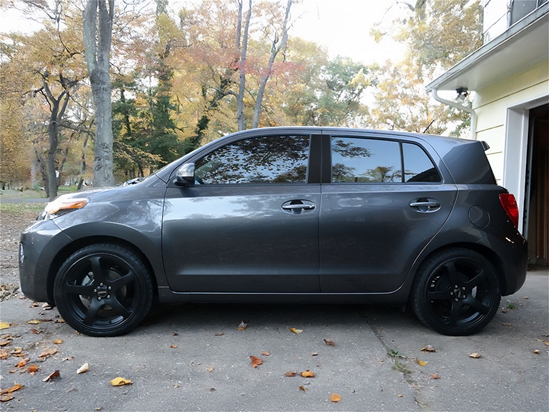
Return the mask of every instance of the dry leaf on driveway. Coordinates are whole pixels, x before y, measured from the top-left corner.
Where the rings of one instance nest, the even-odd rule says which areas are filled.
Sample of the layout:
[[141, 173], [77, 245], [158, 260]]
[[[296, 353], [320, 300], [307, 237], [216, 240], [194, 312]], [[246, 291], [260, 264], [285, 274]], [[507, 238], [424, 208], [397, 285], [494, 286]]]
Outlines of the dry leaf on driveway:
[[131, 380], [123, 378], [124, 377], [118, 377], [110, 381], [110, 385], [118, 387], [121, 386], [130, 385], [134, 383]]
[[241, 331], [245, 330], [248, 326], [248, 321], [244, 320], [239, 324], [239, 325], [237, 329], [237, 330]]
[[339, 394], [335, 393], [330, 396], [330, 401], [336, 403], [340, 401], [341, 401], [341, 396]]
[[261, 358], [253, 356], [250, 356], [251, 360], [251, 364], [253, 368], [256, 368], [263, 363], [263, 360]]
[[54, 372], [49, 375], [44, 379], [43, 380], [44, 382], [48, 382], [54, 379], [60, 378], [60, 374], [59, 370], [55, 370]]
[[303, 330], [294, 328], [293, 327], [288, 329], [290, 330], [290, 331], [295, 334], [299, 334], [303, 332]]
[[77, 374], [81, 374], [86, 372], [89, 371], [89, 365], [88, 363], [84, 363], [77, 371]]
[[436, 352], [435, 348], [431, 345], [428, 345], [424, 346], [421, 350], [421, 351], [430, 352]]
[[315, 373], [309, 370], [305, 370], [307, 371], [301, 372], [301, 376], [307, 378], [313, 378], [317, 375]]

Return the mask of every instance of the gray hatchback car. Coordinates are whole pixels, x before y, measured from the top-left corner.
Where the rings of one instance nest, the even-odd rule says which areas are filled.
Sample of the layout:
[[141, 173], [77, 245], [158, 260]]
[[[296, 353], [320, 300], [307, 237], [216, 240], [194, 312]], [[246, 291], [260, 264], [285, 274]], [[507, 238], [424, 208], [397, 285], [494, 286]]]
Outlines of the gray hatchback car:
[[482, 142], [406, 133], [337, 128], [285, 127], [250, 130], [231, 134], [194, 151], [135, 184], [104, 190], [96, 190], [64, 195], [49, 203], [37, 222], [22, 232], [20, 243], [20, 277], [22, 292], [30, 299], [56, 304], [63, 319], [76, 330], [91, 336], [117, 336], [133, 330], [148, 313], [154, 300], [165, 302], [305, 302], [409, 304], [422, 323], [445, 335], [468, 335], [479, 331], [489, 323], [498, 309], [501, 296], [517, 292], [525, 281], [527, 262], [527, 243], [517, 230], [518, 211], [514, 197], [496, 183]]

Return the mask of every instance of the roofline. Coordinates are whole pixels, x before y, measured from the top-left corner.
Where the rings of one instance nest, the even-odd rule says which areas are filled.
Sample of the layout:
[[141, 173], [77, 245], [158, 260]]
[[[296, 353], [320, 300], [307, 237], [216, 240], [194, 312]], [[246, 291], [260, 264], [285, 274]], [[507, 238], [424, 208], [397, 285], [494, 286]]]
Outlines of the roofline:
[[439, 90], [442, 85], [449, 82], [457, 77], [463, 72], [473, 67], [497, 52], [501, 48], [505, 47], [506, 43], [510, 41], [517, 36], [522, 35], [535, 27], [537, 23], [542, 22], [546, 18], [549, 13], [549, 2], [546, 2], [493, 40], [485, 44], [444, 73], [426, 86], [426, 91], [429, 95], [432, 91]]

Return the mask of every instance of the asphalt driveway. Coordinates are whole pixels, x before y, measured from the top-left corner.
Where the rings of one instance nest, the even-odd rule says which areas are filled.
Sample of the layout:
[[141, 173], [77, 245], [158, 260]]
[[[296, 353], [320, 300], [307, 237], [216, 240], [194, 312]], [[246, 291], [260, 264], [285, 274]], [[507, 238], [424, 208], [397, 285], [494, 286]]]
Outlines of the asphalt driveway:
[[[3, 357], [0, 361], [2, 389], [22, 387], [3, 396], [1, 410], [72, 411], [206, 410], [339, 411], [399, 410], [414, 411], [448, 410], [473, 411], [495, 410], [516, 411], [549, 411], [549, 277], [546, 270], [529, 272], [525, 286], [516, 294], [502, 299], [502, 309], [482, 333], [469, 337], [446, 337], [427, 329], [410, 313], [388, 306], [260, 305], [179, 305], [159, 307], [130, 335], [114, 338], [92, 338], [78, 334], [61, 322], [56, 309], [49, 310], [26, 299], [15, 297], [0, 303], [1, 321], [11, 325], [0, 331]], [[115, 387], [109, 382], [118, 376], [131, 381], [131, 385]], [[251, 355], [262, 359], [262, 363], [253, 369]], [[75, 372], [87, 362], [90, 371], [80, 374]], [[314, 377], [301, 377], [300, 372], [313, 371]], [[245, 330], [236, 330], [244, 319], [248, 325]], [[342, 398], [337, 403], [329, 399], [335, 394]], [[58, 370], [59, 377], [43, 380]], [[434, 352], [421, 351], [428, 345]], [[296, 376], [285, 376], [294, 371]]]

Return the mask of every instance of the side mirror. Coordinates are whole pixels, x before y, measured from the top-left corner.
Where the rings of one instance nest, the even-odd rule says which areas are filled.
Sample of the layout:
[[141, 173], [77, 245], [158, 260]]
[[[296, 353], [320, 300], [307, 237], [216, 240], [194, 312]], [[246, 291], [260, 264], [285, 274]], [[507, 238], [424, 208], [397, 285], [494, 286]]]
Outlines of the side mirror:
[[184, 163], [176, 172], [176, 184], [184, 186], [189, 186], [194, 185], [195, 178], [194, 174], [195, 174], [195, 163]]

